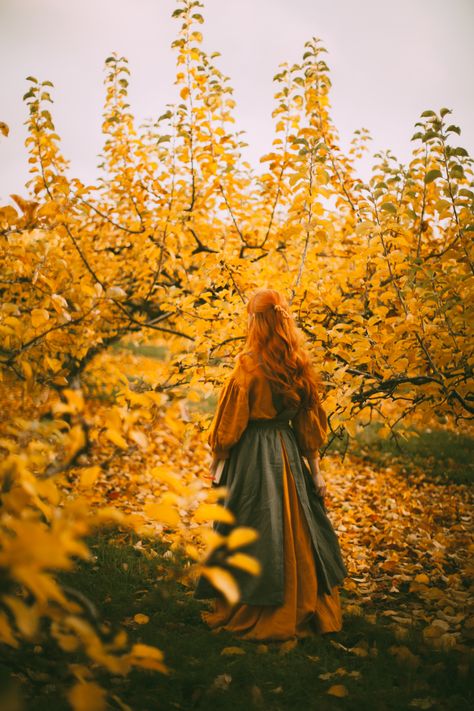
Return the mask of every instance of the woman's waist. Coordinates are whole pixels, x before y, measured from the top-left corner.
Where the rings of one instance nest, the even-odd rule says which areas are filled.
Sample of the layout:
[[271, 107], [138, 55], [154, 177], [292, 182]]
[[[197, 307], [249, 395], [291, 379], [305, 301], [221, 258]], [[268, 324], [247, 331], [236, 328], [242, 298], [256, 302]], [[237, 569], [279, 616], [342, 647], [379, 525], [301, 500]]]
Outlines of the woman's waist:
[[247, 426], [249, 428], [264, 428], [287, 429], [292, 429], [291, 424], [288, 418], [275, 417], [273, 418], [249, 418]]

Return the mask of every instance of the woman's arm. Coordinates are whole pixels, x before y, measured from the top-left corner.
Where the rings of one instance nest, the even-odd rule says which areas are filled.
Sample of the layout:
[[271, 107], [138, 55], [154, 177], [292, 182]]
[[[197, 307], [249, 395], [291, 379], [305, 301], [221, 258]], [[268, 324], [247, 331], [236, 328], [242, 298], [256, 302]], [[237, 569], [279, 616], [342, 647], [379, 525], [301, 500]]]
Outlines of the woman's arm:
[[327, 493], [327, 489], [325, 481], [320, 471], [319, 464], [319, 456], [317, 452], [316, 455], [312, 457], [307, 457], [307, 459], [313, 479], [317, 491], [320, 496], [325, 497]]
[[210, 479], [214, 479], [217, 469], [218, 465], [222, 458], [213, 453], [210, 468]]

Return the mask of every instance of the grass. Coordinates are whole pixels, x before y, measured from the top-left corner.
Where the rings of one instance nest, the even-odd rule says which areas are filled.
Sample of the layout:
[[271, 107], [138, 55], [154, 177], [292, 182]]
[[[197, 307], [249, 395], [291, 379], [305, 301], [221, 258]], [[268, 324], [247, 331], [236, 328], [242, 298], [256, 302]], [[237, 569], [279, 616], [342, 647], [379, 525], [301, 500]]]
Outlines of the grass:
[[[360, 616], [345, 614], [343, 631], [301, 640], [295, 648], [282, 655], [279, 644], [269, 644], [267, 653], [259, 653], [256, 642], [237, 640], [227, 633], [211, 634], [198, 614], [205, 604], [192, 598], [190, 590], [173, 579], [174, 563], [162, 557], [164, 549], [156, 544], [157, 557], [150, 561], [132, 545], [137, 540], [132, 536], [120, 544], [110, 532], [103, 532], [88, 541], [96, 558], [93, 563], [80, 563], [74, 572], [61, 575], [62, 582], [86, 595], [96, 608], [101, 619], [115, 629], [124, 624], [132, 641], [155, 645], [165, 651], [165, 660], [171, 671], [168, 676], [155, 672], [134, 670], [128, 677], [115, 677], [98, 669], [97, 678], [108, 692], [110, 708], [120, 708], [117, 697], [135, 711], [154, 711], [158, 709], [200, 709], [204, 711], [264, 709], [275, 711], [290, 709], [411, 709], [410, 701], [422, 699], [420, 708], [452, 709], [463, 711], [472, 708], [473, 697], [469, 689], [467, 676], [458, 651], [436, 651], [426, 647], [419, 630], [411, 629], [407, 638], [399, 641], [383, 623], [375, 625]], [[15, 679], [23, 690], [26, 711], [65, 711], [69, 708], [65, 695], [74, 680], [66, 663], [85, 660], [64, 654], [53, 642], [48, 642], [38, 655], [31, 646], [9, 651], [0, 663], [4, 678], [13, 669], [17, 670]], [[393, 645], [406, 645], [416, 657], [418, 666], [398, 662], [388, 649]], [[335, 646], [334, 641], [349, 648], [367, 643], [369, 654], [363, 658]], [[343, 699], [328, 695], [327, 690], [334, 684], [345, 684], [349, 694]], [[222, 656], [225, 646], [240, 646], [246, 653], [236, 656]], [[134, 624], [133, 617], [138, 612], [147, 614], [151, 620], [145, 625]], [[342, 669], [347, 672], [324, 680], [318, 675]], [[157, 579], [165, 573], [171, 576], [167, 581]]]
[[[114, 676], [97, 667], [95, 677], [107, 691], [108, 708], [138, 711], [174, 710], [227, 711], [249, 711], [256, 709], [279, 711], [306, 709], [319, 711], [372, 709], [379, 711], [427, 709], [463, 711], [474, 707], [474, 693], [470, 682], [465, 653], [455, 649], [438, 651], [426, 644], [419, 628], [411, 627], [406, 638], [398, 638], [387, 617], [380, 616], [380, 610], [365, 606], [365, 614], [378, 613], [375, 625], [363, 617], [345, 611], [346, 595], [342, 588], [343, 626], [341, 632], [300, 640], [295, 648], [283, 654], [279, 644], [270, 643], [263, 654], [255, 642], [239, 640], [226, 633], [212, 634], [199, 616], [206, 603], [192, 599], [192, 591], [176, 581], [175, 574], [184, 560], [165, 557], [166, 548], [157, 541], [153, 546], [157, 557], [149, 559], [133, 545], [138, 541], [133, 534], [108, 529], [90, 538], [88, 543], [95, 557], [91, 563], [79, 562], [74, 571], [60, 576], [61, 582], [89, 599], [100, 620], [107, 623], [113, 631], [125, 627], [131, 641], [155, 645], [164, 651], [170, 675], [136, 669], [127, 677]], [[66, 711], [70, 709], [65, 695], [75, 680], [68, 665], [72, 662], [88, 663], [84, 657], [65, 653], [51, 640], [36, 648], [32, 643], [15, 650], [4, 646], [0, 659], [0, 680], [5, 688], [12, 684], [17, 687], [24, 701], [22, 711]], [[375, 428], [365, 430], [350, 449], [377, 463], [397, 460], [408, 465], [418, 464], [441, 485], [446, 481], [469, 481], [472, 476], [472, 439], [443, 432], [425, 432], [407, 442], [403, 453], [395, 452], [393, 443], [377, 438]], [[408, 648], [413, 656], [401, 661], [389, 650], [392, 646]], [[326, 693], [331, 686], [342, 684], [347, 688], [347, 696], [339, 698]], [[229, 656], [220, 654], [227, 646], [240, 646], [245, 654]], [[132, 620], [136, 613], [144, 613], [150, 617], [148, 624], [140, 625]], [[349, 648], [364, 646], [368, 653], [363, 657], [347, 651], [339, 645]], [[1, 711], [20, 711], [21, 707], [4, 704]], [[332, 674], [327, 678], [320, 679], [320, 674]], [[433, 450], [440, 454], [433, 460]]]
[[[443, 430], [419, 430], [413, 427], [409, 428], [410, 434], [406, 440], [399, 437], [398, 445], [394, 438], [381, 438], [377, 433], [382, 423], [374, 423], [369, 425], [350, 442], [348, 451], [380, 465], [395, 463], [407, 468], [422, 467], [429, 478], [440, 483], [472, 483], [474, 479], [474, 439], [466, 434], [459, 434]], [[333, 440], [328, 450], [342, 452], [346, 449], [347, 441]]]

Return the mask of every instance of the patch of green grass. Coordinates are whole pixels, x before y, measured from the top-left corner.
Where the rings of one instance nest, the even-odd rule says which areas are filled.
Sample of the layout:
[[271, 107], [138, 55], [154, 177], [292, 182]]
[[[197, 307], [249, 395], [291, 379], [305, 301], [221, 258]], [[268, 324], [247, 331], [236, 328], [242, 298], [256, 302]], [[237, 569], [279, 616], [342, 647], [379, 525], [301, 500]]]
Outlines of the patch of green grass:
[[[441, 483], [445, 482], [464, 483], [472, 482], [474, 478], [474, 438], [462, 433], [455, 433], [444, 430], [418, 430], [413, 427], [409, 429], [411, 433], [407, 439], [398, 438], [398, 444], [393, 437], [384, 438], [377, 435], [381, 423], [373, 423], [365, 428], [349, 444], [348, 451], [361, 456], [375, 463], [384, 465], [395, 462], [409, 469], [411, 466], [421, 467], [429, 477]], [[347, 441], [334, 440], [328, 450], [342, 452], [347, 448]]]
[[[120, 708], [115, 696], [136, 711], [154, 711], [158, 709], [200, 709], [204, 711], [248, 711], [252, 709], [288, 710], [311, 709], [361, 709], [394, 710], [415, 708], [409, 704], [414, 699], [434, 699], [433, 704], [421, 708], [464, 710], [471, 709], [474, 701], [461, 653], [455, 650], [438, 652], [426, 647], [419, 629], [412, 629], [403, 641], [395, 639], [390, 629], [383, 624], [371, 625], [364, 617], [344, 614], [345, 594], [341, 591], [344, 618], [341, 632], [300, 640], [295, 648], [282, 655], [277, 644], [269, 643], [267, 653], [258, 653], [256, 642], [239, 640], [227, 633], [212, 634], [199, 615], [208, 603], [192, 599], [192, 591], [173, 579], [173, 572], [183, 561], [163, 558], [164, 546], [155, 544], [156, 557], [150, 560], [133, 547], [134, 535], [121, 544], [108, 532], [90, 539], [89, 543], [96, 559], [89, 563], [80, 562], [74, 572], [61, 575], [61, 581], [90, 599], [101, 618], [116, 631], [124, 621], [131, 641], [155, 645], [164, 651], [170, 675], [137, 669], [124, 678], [97, 669], [97, 680], [107, 689], [110, 708]], [[66, 663], [86, 660], [66, 654], [50, 641], [39, 654], [27, 646], [19, 650], [8, 650], [0, 666], [0, 673], [17, 672], [16, 681], [23, 689], [27, 711], [62, 711], [68, 709], [65, 693], [74, 681]], [[416, 657], [418, 666], [398, 662], [388, 649], [393, 645], [406, 645]], [[328, 695], [327, 691], [333, 684], [345, 684], [349, 694], [343, 699]], [[360, 657], [337, 646], [334, 641], [349, 648], [367, 644], [369, 653]], [[240, 646], [245, 654], [225, 657], [220, 652], [227, 646]], [[341, 668], [360, 676], [336, 675], [321, 680], [318, 676]], [[134, 623], [133, 616], [140, 611], [151, 618], [145, 626]]]

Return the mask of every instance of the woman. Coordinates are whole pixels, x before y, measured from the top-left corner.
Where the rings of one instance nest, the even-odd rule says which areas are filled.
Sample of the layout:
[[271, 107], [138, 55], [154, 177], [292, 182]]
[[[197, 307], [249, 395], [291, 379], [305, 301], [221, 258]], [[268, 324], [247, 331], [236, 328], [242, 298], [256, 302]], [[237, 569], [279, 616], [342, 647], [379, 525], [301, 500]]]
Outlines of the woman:
[[[259, 289], [247, 303], [248, 331], [245, 347], [238, 357], [233, 371], [222, 388], [208, 438], [213, 454], [211, 474], [215, 473], [221, 459], [225, 461], [219, 485], [227, 487], [227, 495], [223, 503], [235, 516], [235, 526], [250, 526], [258, 531], [258, 538], [244, 551], [260, 560], [261, 574], [255, 575], [235, 567], [228, 567], [239, 587], [241, 596], [237, 604], [231, 606], [203, 575], [199, 579], [193, 596], [197, 598], [214, 598], [213, 610], [201, 612], [204, 621], [216, 631], [227, 630], [244, 639], [261, 640], [282, 640], [342, 630], [342, 617], [338, 586], [348, 574], [342, 557], [337, 537], [325, 509], [326, 484], [319, 469], [318, 450], [327, 438], [327, 418], [319, 398], [319, 386], [286, 299], [274, 289]], [[234, 527], [218, 521], [213, 528], [225, 535]], [[214, 552], [207, 564], [218, 563], [219, 550]]]

